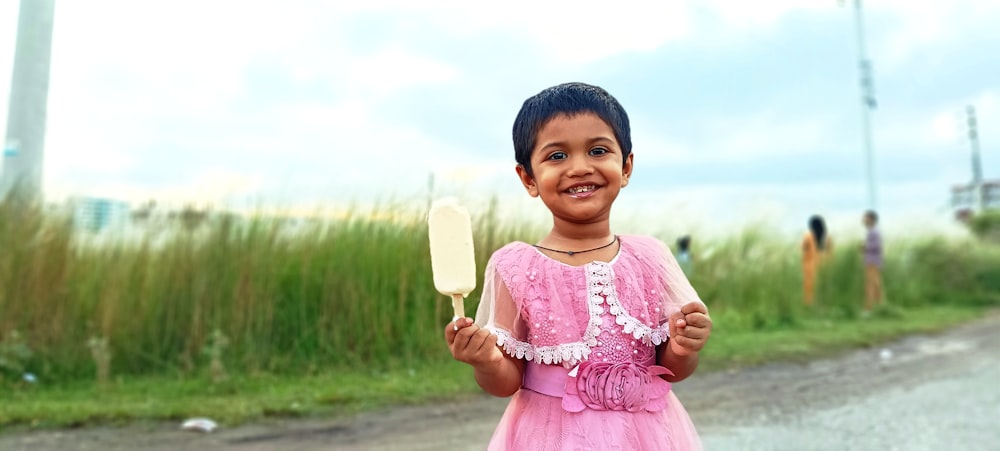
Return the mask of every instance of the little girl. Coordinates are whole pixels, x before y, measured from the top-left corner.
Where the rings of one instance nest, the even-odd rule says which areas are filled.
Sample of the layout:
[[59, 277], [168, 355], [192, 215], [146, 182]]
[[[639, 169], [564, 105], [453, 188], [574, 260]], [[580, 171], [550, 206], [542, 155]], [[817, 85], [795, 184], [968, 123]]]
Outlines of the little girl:
[[459, 318], [445, 327], [445, 337], [454, 358], [472, 366], [477, 384], [493, 395], [512, 398], [490, 442], [490, 450], [700, 450], [700, 440], [684, 408], [670, 390], [671, 384], [692, 374], [713, 326], [708, 313], [665, 244], [651, 237], [613, 234], [609, 221], [612, 204], [633, 173], [633, 159], [628, 116], [617, 100], [600, 87], [570, 82], [549, 88], [525, 101], [515, 121], [513, 131], [517, 173], [529, 195], [540, 198], [553, 215], [552, 231], [535, 245], [515, 241], [496, 251], [489, 260], [477, 319]]

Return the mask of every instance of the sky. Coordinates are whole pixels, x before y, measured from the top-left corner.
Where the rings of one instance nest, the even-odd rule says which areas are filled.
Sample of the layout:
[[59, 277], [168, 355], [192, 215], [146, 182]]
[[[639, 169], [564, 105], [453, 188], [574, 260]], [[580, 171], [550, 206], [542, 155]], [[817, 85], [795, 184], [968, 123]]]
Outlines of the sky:
[[[53, 40], [43, 187], [50, 201], [82, 196], [223, 208], [274, 206], [303, 211], [371, 203], [423, 205], [431, 198], [454, 195], [475, 208], [496, 197], [505, 217], [545, 218], [544, 207], [526, 194], [515, 176], [510, 130], [523, 100], [547, 87], [571, 80], [603, 86], [621, 102], [631, 117], [635, 173], [616, 205], [615, 216], [639, 229], [658, 231], [725, 230], [761, 220], [788, 230], [803, 230], [809, 214], [823, 214], [833, 223], [858, 228], [860, 213], [868, 207], [853, 2], [832, 0], [678, 0], [667, 2], [514, 1], [487, 3], [451, 1], [199, 1], [57, 0]], [[970, 147], [964, 127], [966, 105], [976, 107], [985, 177], [1000, 178], [1000, 55], [1000, 32], [995, 25], [1000, 3], [993, 0], [869, 0], [863, 4], [867, 52], [874, 65], [874, 87], [878, 105], [871, 115], [876, 204], [887, 227], [907, 229], [950, 218], [949, 189], [971, 179]], [[18, 0], [0, 0], [0, 98], [6, 106], [16, 31]], [[6, 108], [0, 109], [0, 127], [6, 126]]]

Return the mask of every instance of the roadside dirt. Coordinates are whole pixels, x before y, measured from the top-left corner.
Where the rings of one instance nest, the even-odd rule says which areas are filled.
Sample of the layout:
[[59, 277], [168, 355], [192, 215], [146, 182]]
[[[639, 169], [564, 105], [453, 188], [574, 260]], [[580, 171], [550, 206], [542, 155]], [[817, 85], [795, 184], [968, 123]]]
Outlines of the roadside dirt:
[[[702, 435], [723, 434], [738, 428], [789, 423], [809, 412], [862, 402], [875, 394], [963, 376], [987, 355], [996, 360], [1000, 346], [1000, 312], [995, 311], [980, 320], [938, 334], [912, 336], [876, 348], [856, 350], [836, 357], [801, 364], [778, 363], [732, 371], [703, 373], [673, 386]], [[506, 404], [506, 399], [479, 396], [463, 401], [387, 409], [334, 420], [313, 419], [301, 420], [277, 419], [234, 428], [225, 428], [206, 434], [181, 431], [178, 424], [140, 423], [118, 428], [95, 428], [17, 433], [0, 436], [0, 450], [47, 450], [87, 451], [98, 450], [213, 450], [382, 450], [483, 449]]]

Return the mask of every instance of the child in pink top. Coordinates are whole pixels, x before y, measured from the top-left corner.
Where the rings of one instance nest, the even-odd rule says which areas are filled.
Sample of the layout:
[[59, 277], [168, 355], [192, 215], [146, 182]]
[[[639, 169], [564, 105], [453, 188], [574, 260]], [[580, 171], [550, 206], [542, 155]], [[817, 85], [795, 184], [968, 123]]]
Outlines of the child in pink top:
[[549, 88], [525, 101], [513, 127], [517, 174], [529, 195], [540, 198], [553, 215], [553, 228], [536, 244], [513, 242], [495, 252], [489, 260], [477, 319], [459, 318], [445, 328], [445, 338], [455, 359], [472, 365], [476, 380], [485, 391], [498, 396], [513, 396], [490, 442], [489, 449], [505, 450], [617, 449], [640, 450], [689, 450], [702, 448], [696, 431], [683, 407], [671, 391], [670, 384], [692, 375], [713, 326], [707, 312], [666, 245], [651, 237], [612, 234], [609, 221], [612, 204], [632, 174], [633, 162], [628, 117], [621, 105], [602, 88], [580, 83], [569, 83]]

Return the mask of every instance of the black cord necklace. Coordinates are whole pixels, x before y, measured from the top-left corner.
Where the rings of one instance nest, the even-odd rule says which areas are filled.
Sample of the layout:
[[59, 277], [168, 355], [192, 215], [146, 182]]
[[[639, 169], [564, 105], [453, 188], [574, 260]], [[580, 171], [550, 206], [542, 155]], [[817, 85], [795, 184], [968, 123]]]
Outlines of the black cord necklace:
[[580, 251], [566, 251], [548, 248], [535, 244], [533, 246], [539, 249], [565, 254], [572, 256], [576, 254], [590, 252], [606, 248], [614, 244], [618, 241], [618, 237], [616, 234], [613, 239], [610, 243], [601, 246], [586, 250]]

